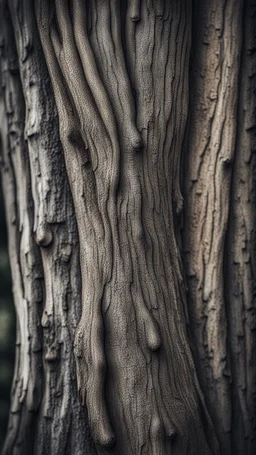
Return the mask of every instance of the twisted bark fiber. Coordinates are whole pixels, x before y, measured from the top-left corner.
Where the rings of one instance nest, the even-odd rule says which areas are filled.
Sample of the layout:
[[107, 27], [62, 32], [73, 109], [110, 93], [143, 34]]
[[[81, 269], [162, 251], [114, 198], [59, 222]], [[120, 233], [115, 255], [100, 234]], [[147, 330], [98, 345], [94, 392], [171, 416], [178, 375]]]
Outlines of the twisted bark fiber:
[[[11, 188], [6, 199], [15, 302], [21, 336], [16, 363], [13, 406], [3, 454], [81, 454], [150, 455], [219, 454], [219, 448], [211, 418], [215, 424], [222, 452], [230, 455], [240, 437], [239, 449], [251, 455], [253, 447], [253, 415], [247, 408], [253, 396], [252, 376], [248, 381], [246, 401], [240, 374], [245, 356], [248, 366], [253, 356], [252, 286], [244, 301], [247, 328], [240, 343], [227, 350], [227, 340], [234, 340], [240, 332], [231, 302], [235, 294], [237, 311], [241, 311], [241, 298], [253, 272], [253, 259], [248, 260], [249, 248], [236, 243], [237, 232], [246, 224], [247, 240], [253, 246], [253, 160], [250, 152], [244, 163], [239, 142], [253, 148], [253, 128], [248, 128], [248, 114], [241, 114], [237, 122], [237, 109], [252, 94], [248, 76], [253, 64], [253, 56], [240, 58], [242, 46], [242, 2], [193, 2], [195, 9], [193, 14], [190, 0], [14, 0], [0, 0], [5, 25], [2, 29], [2, 85], [1, 110], [4, 121], [1, 127], [4, 184]], [[186, 168], [183, 241], [189, 297], [187, 302], [182, 266], [179, 224], [183, 203], [180, 187], [180, 164], [183, 148]], [[223, 263], [229, 269], [228, 280], [245, 279], [239, 297], [235, 286], [224, 289]], [[187, 335], [188, 323], [198, 375], [210, 410], [209, 416], [197, 377]], [[231, 186], [233, 191], [226, 260], [224, 254]], [[248, 199], [234, 182], [248, 174]], [[238, 79], [240, 64], [243, 69], [244, 90], [238, 95]], [[234, 380], [232, 387], [228, 368], [231, 357]], [[235, 142], [237, 126], [245, 131]], [[236, 418], [241, 408], [243, 413], [242, 426]], [[240, 205], [248, 204], [242, 219]], [[245, 47], [253, 47], [247, 34]], [[189, 97], [189, 73], [193, 90]], [[236, 154], [233, 176], [231, 162]], [[200, 26], [196, 30], [196, 13]], [[238, 436], [230, 433], [234, 427]]]
[[[164, 17], [157, 14], [151, 2], [140, 2], [140, 17], [129, 4], [124, 18], [121, 14], [119, 2], [91, 2], [90, 8], [81, 1], [71, 3], [56, 0], [55, 9], [47, 2], [36, 2], [36, 13], [41, 40], [53, 86], [60, 124], [60, 133], [79, 231], [82, 284], [82, 315], [76, 334], [75, 346], [79, 391], [86, 403], [92, 436], [97, 444], [103, 447], [113, 447], [114, 453], [168, 453], [171, 449], [182, 454], [189, 446], [192, 454], [202, 447], [205, 453], [216, 451], [213, 433], [211, 448], [200, 419], [211, 433], [211, 426], [198, 385], [185, 332], [184, 318], [181, 305], [182, 285], [179, 255], [174, 235], [172, 206], [169, 202], [176, 189], [175, 180], [186, 116], [188, 97], [182, 95], [187, 92], [188, 75], [187, 70], [190, 41], [189, 8], [185, 1], [184, 6], [165, 4], [163, 11]], [[124, 49], [130, 47], [135, 50], [125, 60]], [[128, 22], [132, 22], [122, 36], [121, 29]]]

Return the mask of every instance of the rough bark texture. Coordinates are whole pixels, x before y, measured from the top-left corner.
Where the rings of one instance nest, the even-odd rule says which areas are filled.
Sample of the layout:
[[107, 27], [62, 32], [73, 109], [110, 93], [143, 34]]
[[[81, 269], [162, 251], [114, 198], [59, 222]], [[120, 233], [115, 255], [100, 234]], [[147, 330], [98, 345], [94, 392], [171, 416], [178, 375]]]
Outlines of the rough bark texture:
[[[3, 454], [78, 454], [111, 453], [116, 455], [217, 454], [219, 450], [211, 419], [214, 423], [223, 454], [253, 454], [255, 447], [255, 416], [249, 405], [255, 398], [255, 316], [253, 308], [253, 263], [255, 199], [254, 175], [255, 125], [254, 110], [255, 45], [248, 23], [252, 26], [253, 5], [237, 1], [195, 1], [192, 6], [190, 1], [148, 0], [134, 1], [28, 0], [1, 0], [1, 71], [2, 81], [1, 112], [1, 144], [2, 172], [8, 218], [9, 246], [18, 324], [17, 353], [9, 427]], [[180, 164], [182, 149], [184, 153], [184, 186], [185, 208], [182, 241], [188, 292], [187, 301], [180, 250], [179, 217], [183, 204], [180, 188]], [[187, 336], [187, 323], [198, 375], [211, 417], [208, 413], [198, 381]]]
[[256, 320], [255, 297], [255, 229], [256, 224], [255, 209], [256, 204], [255, 185], [256, 124], [256, 8], [256, 4], [248, 1], [245, 4], [243, 20], [244, 29], [243, 36], [243, 49], [240, 73], [240, 89], [238, 101], [238, 115], [237, 136], [231, 188], [230, 205], [230, 213], [227, 238], [225, 271], [227, 275], [226, 295], [227, 305], [228, 339], [231, 361], [232, 383], [231, 393], [232, 405], [232, 430], [231, 434], [232, 454], [237, 455], [241, 453], [252, 454], [256, 452], [256, 360]]
[[227, 351], [227, 330], [224, 288], [224, 248], [229, 208], [230, 185], [232, 169], [231, 164], [234, 156], [236, 136], [237, 120], [238, 77], [239, 73], [242, 36], [241, 22], [242, 10], [240, 1], [226, 1], [213, 2], [198, 2], [197, 13], [199, 26], [194, 31], [194, 56], [192, 68], [191, 116], [188, 135], [186, 176], [184, 181], [186, 206], [184, 228], [184, 248], [190, 300], [189, 307], [191, 319], [191, 328], [195, 342], [198, 360], [200, 381], [207, 396], [210, 408], [215, 420], [224, 450], [229, 454], [231, 449], [231, 410], [229, 357]]
[[38, 37], [35, 19], [31, 12], [31, 5], [26, 4], [26, 10], [10, 2], [18, 53], [17, 57], [8, 9], [5, 2], [1, 2], [1, 18], [3, 18], [1, 30], [1, 62], [2, 90], [1, 105], [3, 124], [1, 128], [1, 149], [3, 188], [5, 193], [10, 259], [14, 285], [13, 292], [17, 315], [17, 343], [16, 368], [13, 382], [12, 401], [8, 432], [3, 452], [7, 454], [54, 453], [78, 453], [83, 446], [83, 453], [94, 453], [93, 444], [89, 437], [89, 431], [78, 396], [73, 351], [74, 332], [81, 314], [81, 287], [79, 267], [79, 246], [72, 201], [66, 178], [63, 157], [58, 136], [58, 126], [51, 88]]
[[[183, 6], [166, 4], [162, 11], [157, 11], [151, 2], [141, 2], [139, 11], [134, 11], [129, 3], [126, 14], [122, 19], [119, 2], [105, 3], [92, 2], [90, 10], [80, 1], [74, 1], [69, 12], [68, 2], [55, 1], [55, 11], [46, 3], [36, 2], [36, 13], [40, 35], [53, 86], [59, 117], [60, 131], [67, 171], [74, 202], [80, 241], [80, 259], [82, 279], [82, 316], [77, 330], [75, 347], [77, 362], [78, 384], [82, 399], [86, 403], [93, 439], [103, 447], [113, 446], [114, 453], [166, 453], [172, 448], [177, 453], [184, 453], [189, 446], [192, 454], [202, 447], [205, 453], [211, 452], [201, 419], [205, 420], [205, 425], [211, 426], [201, 398], [186, 337], [181, 303], [182, 285], [179, 255], [174, 234], [171, 198], [173, 191], [178, 198], [176, 177], [188, 102], [187, 91], [190, 36], [189, 29], [190, 11], [185, 1]], [[127, 31], [122, 40], [121, 27]], [[125, 59], [124, 46], [129, 50]], [[136, 118], [134, 91], [136, 94]]]
[[190, 318], [190, 335], [199, 378], [223, 453], [252, 454], [256, 449], [255, 426], [255, 386], [255, 302], [254, 279], [255, 263], [254, 259], [255, 225], [255, 31], [255, 2], [231, 1], [196, 1], [194, 20], [197, 24], [193, 31], [193, 53], [192, 57], [190, 111], [185, 145], [184, 186], [185, 205], [183, 239], [183, 250], [188, 289], [188, 306]]

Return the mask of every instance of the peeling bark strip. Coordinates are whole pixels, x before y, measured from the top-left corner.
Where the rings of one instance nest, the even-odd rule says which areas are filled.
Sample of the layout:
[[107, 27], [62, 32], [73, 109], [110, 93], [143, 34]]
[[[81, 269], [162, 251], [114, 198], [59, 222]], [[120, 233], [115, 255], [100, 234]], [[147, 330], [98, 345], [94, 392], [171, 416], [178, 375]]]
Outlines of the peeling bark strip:
[[82, 284], [82, 317], [77, 329], [75, 347], [79, 388], [82, 400], [86, 402], [91, 430], [95, 443], [104, 448], [113, 447], [112, 454], [165, 454], [172, 450], [176, 453], [217, 453], [217, 444], [197, 381], [186, 336], [181, 297], [183, 293], [179, 255], [174, 234], [172, 200], [173, 195], [179, 208], [181, 199], [177, 181], [179, 157], [185, 125], [188, 100], [188, 68], [190, 40], [190, 13], [189, 2], [128, 2], [127, 12], [118, 1], [110, 2], [55, 1], [55, 5], [49, 2], [36, 0], [36, 15], [40, 36], [54, 91], [60, 125], [60, 133], [79, 231]]

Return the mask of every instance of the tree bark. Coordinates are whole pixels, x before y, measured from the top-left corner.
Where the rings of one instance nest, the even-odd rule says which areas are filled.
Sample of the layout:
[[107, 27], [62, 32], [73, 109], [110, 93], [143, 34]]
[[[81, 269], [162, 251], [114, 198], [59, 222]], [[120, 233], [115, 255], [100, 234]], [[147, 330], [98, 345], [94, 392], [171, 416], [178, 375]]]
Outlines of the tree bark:
[[[2, 38], [1, 74], [3, 91], [1, 99], [2, 116], [4, 123], [1, 127], [2, 175], [6, 206], [10, 261], [14, 286], [13, 291], [17, 317], [17, 341], [16, 364], [12, 390], [12, 403], [7, 436], [3, 450], [3, 454], [58, 453], [78, 453], [83, 446], [83, 453], [97, 453], [89, 436], [88, 424], [81, 407], [77, 390], [73, 350], [74, 333], [81, 314], [81, 282], [79, 264], [79, 245], [74, 212], [58, 135], [58, 124], [51, 87], [38, 36], [35, 18], [28, 2], [16, 5], [10, 2], [15, 39], [12, 32], [10, 17], [6, 2], [1, 2]], [[18, 57], [16, 52], [14, 39], [17, 45]]]
[[184, 247], [186, 266], [191, 302], [189, 306], [191, 321], [191, 325], [199, 370], [199, 377], [220, 437], [222, 446], [227, 453], [231, 453], [231, 388], [229, 358], [227, 350], [227, 327], [224, 288], [224, 249], [229, 210], [230, 186], [232, 171], [231, 163], [234, 157], [237, 123], [238, 82], [242, 37], [242, 3], [238, 1], [202, 2], [198, 1], [198, 26], [194, 33], [194, 55], [191, 74], [193, 91], [191, 95], [191, 116], [187, 144], [187, 158], [186, 175], [184, 181], [184, 190], [186, 205], [184, 227]]
[[256, 364], [255, 360], [256, 344], [255, 281], [255, 226], [256, 222], [255, 211], [255, 192], [256, 110], [256, 54], [255, 15], [256, 5], [247, 1], [244, 8], [243, 23], [244, 27], [243, 40], [243, 49], [240, 73], [240, 90], [238, 100], [237, 133], [230, 199], [230, 213], [226, 249], [226, 261], [227, 285], [226, 290], [228, 333], [228, 339], [230, 351], [232, 378], [231, 396], [232, 402], [232, 429], [231, 438], [233, 454], [247, 453], [252, 455], [256, 450], [256, 440], [255, 436], [256, 420]]
[[[244, 23], [252, 22], [252, 5], [240, 1], [210, 2], [192, 1], [144, 0], [111, 1], [91, 0], [18, 0], [0, 1], [4, 23], [1, 32], [2, 51], [1, 144], [3, 186], [7, 188], [6, 198], [11, 266], [18, 323], [17, 352], [9, 427], [3, 454], [114, 454], [118, 455], [219, 454], [212, 417], [223, 454], [255, 452], [255, 416], [248, 406], [254, 398], [253, 381], [255, 377], [255, 341], [253, 303], [253, 257], [250, 252], [254, 245], [254, 155], [255, 142], [253, 112], [254, 45]], [[179, 232], [183, 201], [180, 189], [180, 161], [184, 159], [184, 229]], [[241, 328], [232, 306], [245, 318], [241, 340]], [[181, 253], [184, 257], [188, 288], [187, 298]], [[224, 266], [227, 270], [227, 287], [224, 282]], [[248, 150], [245, 160], [241, 144]], [[239, 90], [239, 74], [244, 88]], [[237, 419], [242, 411], [242, 423]]]
[[255, 427], [255, 359], [255, 300], [254, 289], [255, 195], [255, 55], [252, 50], [255, 46], [255, 3], [232, 1], [225, 2], [197, 1], [193, 23], [197, 22], [193, 35], [193, 51], [191, 73], [190, 112], [187, 131], [184, 173], [184, 196], [185, 202], [183, 240], [183, 252], [189, 293], [190, 337], [199, 378], [210, 414], [212, 418], [223, 453], [240, 454], [244, 453], [253, 454], [256, 450]]

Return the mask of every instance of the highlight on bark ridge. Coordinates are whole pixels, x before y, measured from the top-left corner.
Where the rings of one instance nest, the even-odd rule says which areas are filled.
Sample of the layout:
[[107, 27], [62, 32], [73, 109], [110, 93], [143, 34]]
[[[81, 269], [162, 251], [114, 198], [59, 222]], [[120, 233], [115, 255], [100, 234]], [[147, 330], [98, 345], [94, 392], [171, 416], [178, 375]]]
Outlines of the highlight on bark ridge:
[[[250, 110], [253, 96], [249, 79], [254, 73], [247, 28], [242, 38], [243, 5], [250, 9], [249, 0], [238, 1], [98, 0], [9, 0], [10, 17], [9, 32], [14, 28], [16, 51], [8, 32], [0, 27], [2, 90], [5, 96], [0, 98], [0, 111], [4, 118], [0, 131], [4, 144], [4, 178], [11, 207], [8, 225], [11, 241], [11, 263], [14, 276], [14, 294], [19, 326], [14, 395], [6, 455], [37, 447], [38, 453], [102, 453], [163, 455], [167, 453], [217, 455], [219, 450], [208, 406], [224, 451], [230, 455], [232, 447], [251, 455], [255, 441], [243, 436], [251, 433], [255, 415], [247, 410], [249, 401], [253, 401], [251, 376], [247, 376], [254, 342], [251, 281], [253, 260], [249, 250], [253, 249], [252, 190], [253, 145], [250, 135], [254, 128]], [[6, 49], [9, 45], [16, 57], [18, 70], [13, 72]], [[184, 208], [180, 185], [182, 171], [186, 176]], [[195, 350], [193, 359], [187, 335], [188, 326], [195, 339], [191, 346]], [[222, 271], [227, 262], [229, 266], [227, 290]], [[187, 275], [188, 301], [183, 271], [184, 263]], [[34, 418], [35, 436], [31, 436], [31, 422]], [[242, 90], [237, 84], [240, 71], [242, 75]], [[179, 168], [182, 154], [186, 170]], [[197, 29], [194, 17], [197, 13], [200, 25]], [[240, 413], [243, 419], [240, 426], [237, 417]], [[0, 0], [1, 9], [8, 0]], [[232, 312], [233, 301], [237, 312]]]

